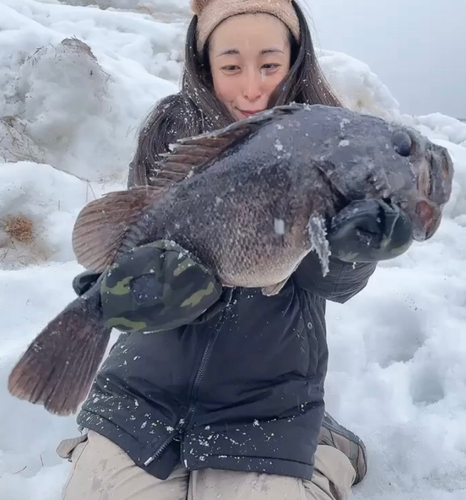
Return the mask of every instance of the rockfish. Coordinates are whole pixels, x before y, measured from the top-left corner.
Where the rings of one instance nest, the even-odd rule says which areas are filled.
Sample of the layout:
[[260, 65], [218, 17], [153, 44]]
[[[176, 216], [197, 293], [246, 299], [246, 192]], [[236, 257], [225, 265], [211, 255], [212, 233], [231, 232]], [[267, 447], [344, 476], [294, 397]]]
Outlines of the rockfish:
[[[276, 294], [308, 253], [314, 250], [318, 252], [325, 270], [329, 252], [325, 236], [330, 221], [342, 213], [343, 221], [353, 215], [343, 212], [350, 203], [359, 200], [382, 200], [403, 210], [411, 221], [413, 238], [419, 242], [430, 238], [439, 226], [443, 208], [451, 194], [453, 166], [446, 149], [434, 144], [412, 129], [371, 116], [335, 107], [293, 104], [268, 110], [215, 132], [178, 141], [160, 163], [152, 186], [111, 193], [86, 205], [78, 216], [73, 232], [73, 246], [78, 262], [89, 270], [105, 273], [116, 260], [137, 248], [162, 239], [176, 242], [212, 269], [223, 286], [262, 288], [265, 295]], [[91, 289], [71, 303], [49, 323], [31, 344], [9, 376], [9, 390], [14, 396], [43, 405], [50, 412], [63, 415], [74, 413], [87, 394], [106, 350], [111, 329], [103, 320], [100, 298], [102, 276]], [[357, 255], [348, 255], [347, 261], [357, 261]]]

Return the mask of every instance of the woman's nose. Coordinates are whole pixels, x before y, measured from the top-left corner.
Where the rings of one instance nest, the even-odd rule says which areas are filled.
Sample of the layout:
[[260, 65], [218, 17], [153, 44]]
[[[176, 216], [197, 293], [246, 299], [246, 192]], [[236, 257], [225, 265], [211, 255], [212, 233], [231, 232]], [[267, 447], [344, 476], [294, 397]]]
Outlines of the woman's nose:
[[261, 75], [258, 75], [250, 73], [246, 77], [246, 81], [245, 81], [243, 94], [245, 98], [249, 101], [253, 102], [257, 100], [261, 97], [262, 93], [262, 84]]

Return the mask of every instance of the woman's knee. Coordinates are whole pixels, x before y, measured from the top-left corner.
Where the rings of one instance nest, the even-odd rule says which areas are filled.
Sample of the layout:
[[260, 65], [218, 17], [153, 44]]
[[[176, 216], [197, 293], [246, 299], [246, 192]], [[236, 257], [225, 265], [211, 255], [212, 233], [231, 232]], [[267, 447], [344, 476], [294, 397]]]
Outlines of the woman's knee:
[[177, 469], [167, 480], [163, 481], [150, 474], [138, 466], [123, 450], [108, 439], [90, 430], [88, 435], [68, 453], [72, 468], [68, 481], [63, 490], [62, 500], [131, 500], [182, 500], [186, 500], [189, 477], [189, 473], [184, 469]]

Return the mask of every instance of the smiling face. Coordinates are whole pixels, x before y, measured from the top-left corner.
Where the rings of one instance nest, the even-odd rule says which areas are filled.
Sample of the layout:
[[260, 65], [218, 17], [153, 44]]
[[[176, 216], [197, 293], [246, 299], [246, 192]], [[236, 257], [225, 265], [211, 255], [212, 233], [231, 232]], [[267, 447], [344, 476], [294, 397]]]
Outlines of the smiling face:
[[268, 101], [270, 96], [289, 71], [291, 51], [289, 41], [289, 33], [287, 28], [279, 19], [267, 14], [246, 14], [231, 17], [220, 24], [212, 33], [209, 45], [209, 58], [215, 94], [224, 104], [236, 120], [241, 120], [267, 108]]

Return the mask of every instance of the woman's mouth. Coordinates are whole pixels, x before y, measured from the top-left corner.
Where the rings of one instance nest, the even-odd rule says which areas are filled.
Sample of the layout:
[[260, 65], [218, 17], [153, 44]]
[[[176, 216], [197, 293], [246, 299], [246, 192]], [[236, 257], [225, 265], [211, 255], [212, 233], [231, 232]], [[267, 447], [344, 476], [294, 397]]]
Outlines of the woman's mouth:
[[261, 109], [259, 110], [242, 110], [238, 109], [239, 112], [247, 118], [256, 114], [264, 110]]

